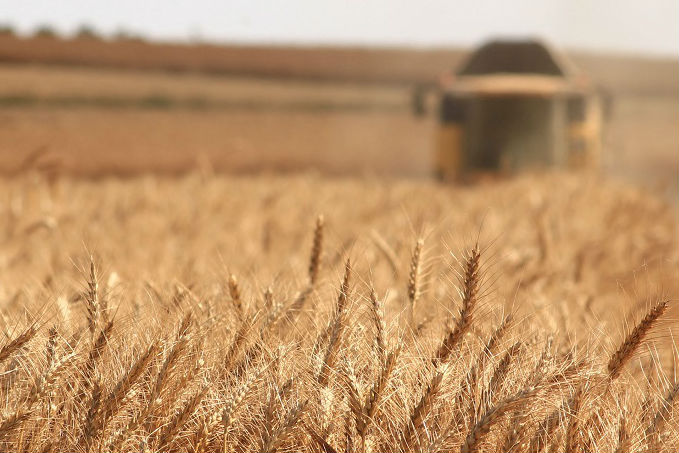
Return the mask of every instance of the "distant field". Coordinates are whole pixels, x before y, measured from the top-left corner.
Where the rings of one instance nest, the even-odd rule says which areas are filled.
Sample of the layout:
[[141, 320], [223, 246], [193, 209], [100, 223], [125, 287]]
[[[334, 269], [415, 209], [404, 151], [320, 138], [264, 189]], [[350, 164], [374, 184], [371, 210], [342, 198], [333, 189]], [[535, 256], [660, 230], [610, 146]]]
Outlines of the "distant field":
[[[19, 39], [11, 36], [0, 36], [0, 63], [43, 64], [177, 72], [198, 72], [203, 74], [303, 79], [308, 80], [405, 84], [435, 82], [442, 73], [453, 70], [465, 57], [468, 51], [455, 48], [367, 48], [316, 47], [300, 48], [276, 46], [252, 46], [189, 44], [163, 44], [138, 41], [103, 41], [88, 39], [67, 40], [48, 38]], [[679, 65], [672, 59], [658, 59], [630, 56], [601, 55], [571, 52], [570, 57], [598, 83], [617, 93], [658, 94], [678, 94]]]
[[[305, 81], [290, 79], [256, 79], [89, 68], [74, 68], [28, 65], [0, 65], [0, 169], [7, 171], [18, 168], [26, 157], [41, 148], [58, 161], [60, 171], [90, 175], [110, 173], [129, 174], [151, 170], [172, 173], [180, 173], [208, 162], [214, 170], [228, 172], [295, 171], [312, 169], [335, 174], [366, 173], [389, 176], [423, 177], [430, 174], [436, 135], [436, 121], [434, 112], [423, 118], [414, 117], [410, 111], [410, 86]], [[679, 131], [679, 111], [677, 98], [667, 95], [618, 94], [614, 98], [614, 112], [606, 133], [605, 172], [650, 185], [670, 195], [674, 194], [679, 176]]]
[[0, 62], [11, 63], [40, 63], [126, 69], [157, 70], [176, 72], [199, 72], [217, 75], [225, 75], [304, 78], [315, 80], [337, 80], [385, 83], [408, 83], [434, 80], [440, 73], [453, 67], [464, 54], [455, 48], [421, 52], [403, 49], [317, 48], [291, 48], [272, 46], [226, 46], [202, 44], [190, 45], [150, 43], [135, 41], [108, 42], [88, 39], [66, 40], [47, 38], [20, 39], [9, 36], [0, 36]]
[[[5, 36], [0, 39], [0, 80], [0, 171], [11, 172], [36, 150], [45, 150], [61, 171], [90, 175], [109, 173], [128, 174], [151, 170], [178, 173], [208, 162], [214, 170], [227, 172], [296, 171], [312, 169], [335, 174], [367, 173], [390, 176], [428, 176], [437, 133], [435, 113], [418, 119], [409, 112], [414, 84], [435, 80], [438, 75], [459, 63], [465, 52], [458, 50], [291, 48], [153, 44], [135, 41], [107, 42], [93, 40], [19, 39]], [[574, 60], [595, 80], [614, 95], [614, 112], [606, 134], [605, 172], [648, 184], [672, 194], [677, 185], [679, 162], [679, 106], [676, 62], [625, 57], [574, 55]]]
[[244, 77], [218, 77], [197, 73], [140, 72], [131, 70], [34, 65], [0, 65], [0, 99], [16, 96], [36, 97], [42, 99], [74, 98], [138, 99], [153, 96], [177, 100], [200, 99], [211, 101], [240, 100], [282, 102], [307, 101], [344, 103], [400, 104], [407, 108], [409, 100], [409, 91], [403, 87], [386, 85], [371, 85], [337, 82], [333, 83], [313, 82], [296, 79], [256, 79]]

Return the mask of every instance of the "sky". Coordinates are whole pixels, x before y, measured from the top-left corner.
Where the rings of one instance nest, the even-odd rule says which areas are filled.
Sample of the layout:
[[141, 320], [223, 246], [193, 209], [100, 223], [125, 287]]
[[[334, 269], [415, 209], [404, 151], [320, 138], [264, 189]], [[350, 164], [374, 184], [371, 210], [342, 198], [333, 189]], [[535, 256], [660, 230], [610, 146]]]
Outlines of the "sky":
[[88, 24], [104, 34], [112, 34], [121, 29], [138, 33], [149, 38], [166, 41], [196, 41], [325, 45], [413, 46], [417, 47], [474, 45], [489, 37], [541, 37], [561, 48], [663, 56], [679, 56], [679, 0], [529, 0], [497, 1], [479, 0], [233, 0], [223, 1], [195, 0], [123, 0], [109, 1], [87, 0], [0, 0], [0, 23], [9, 23], [22, 33], [29, 33], [39, 25], [48, 24], [62, 33], [71, 33], [82, 24]]

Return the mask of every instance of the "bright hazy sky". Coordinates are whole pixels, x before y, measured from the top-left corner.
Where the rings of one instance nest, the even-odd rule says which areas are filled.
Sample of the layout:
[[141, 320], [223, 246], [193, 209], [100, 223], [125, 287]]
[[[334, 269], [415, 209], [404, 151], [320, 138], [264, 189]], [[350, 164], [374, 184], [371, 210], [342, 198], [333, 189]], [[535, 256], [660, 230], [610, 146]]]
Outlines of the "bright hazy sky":
[[0, 0], [0, 22], [10, 23], [24, 34], [41, 24], [50, 24], [57, 30], [68, 34], [84, 22], [107, 34], [122, 28], [152, 38], [164, 40], [196, 40], [226, 42], [300, 44], [346, 44], [431, 46], [472, 45], [490, 36], [541, 36], [561, 47], [570, 48], [661, 55], [679, 55], [679, 0], [517, 0], [513, 1], [461, 0], [236, 0], [219, 1], [199, 0], [124, 0], [106, 1], [84, 0]]

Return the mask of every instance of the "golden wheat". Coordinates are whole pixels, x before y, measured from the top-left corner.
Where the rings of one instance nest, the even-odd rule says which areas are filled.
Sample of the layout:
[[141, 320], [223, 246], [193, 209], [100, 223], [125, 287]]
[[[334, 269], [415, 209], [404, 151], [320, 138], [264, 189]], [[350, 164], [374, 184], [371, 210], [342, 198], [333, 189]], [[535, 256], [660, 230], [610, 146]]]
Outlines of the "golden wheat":
[[[128, 181], [55, 179], [28, 174], [0, 181], [0, 207], [9, 213], [0, 219], [0, 451], [194, 452], [245, 451], [397, 452], [564, 451], [674, 452], [678, 443], [675, 326], [679, 257], [674, 214], [664, 203], [635, 190], [573, 176], [528, 177], [469, 189], [453, 189], [423, 182], [376, 182], [372, 180], [320, 180], [314, 176], [235, 178], [189, 175], [175, 179], [150, 176]], [[55, 229], [26, 228], [45, 216], [55, 219]], [[426, 245], [411, 235], [424, 224], [429, 225]], [[629, 330], [619, 328], [632, 319], [642, 319]]]

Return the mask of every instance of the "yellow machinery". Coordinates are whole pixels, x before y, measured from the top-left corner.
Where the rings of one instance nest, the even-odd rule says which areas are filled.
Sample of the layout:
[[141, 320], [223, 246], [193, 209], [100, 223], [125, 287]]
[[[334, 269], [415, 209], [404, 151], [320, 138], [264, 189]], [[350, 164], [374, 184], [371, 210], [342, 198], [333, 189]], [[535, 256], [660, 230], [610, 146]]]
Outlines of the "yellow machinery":
[[440, 86], [439, 103], [439, 126], [436, 159], [436, 173], [445, 180], [490, 173], [494, 174], [513, 173], [519, 170], [554, 167], [568, 168], [597, 167], [600, 154], [604, 98], [588, 79], [576, 72], [573, 67], [541, 43], [534, 41], [493, 41], [483, 46], [470, 56], [455, 75], [443, 79]]

